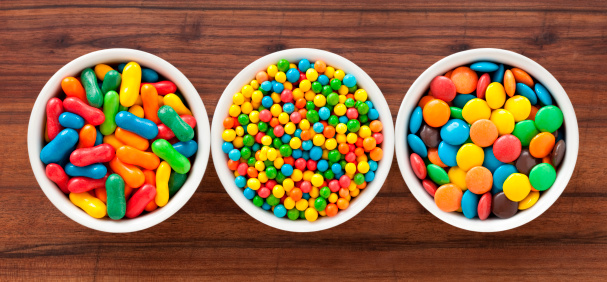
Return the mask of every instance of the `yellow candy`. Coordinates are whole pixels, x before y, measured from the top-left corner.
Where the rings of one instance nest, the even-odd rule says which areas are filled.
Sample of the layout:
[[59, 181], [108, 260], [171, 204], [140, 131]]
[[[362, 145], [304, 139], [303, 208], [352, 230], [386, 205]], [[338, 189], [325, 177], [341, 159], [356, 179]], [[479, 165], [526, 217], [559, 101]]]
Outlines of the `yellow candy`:
[[317, 187], [312, 187], [312, 188], [309, 193], [310, 197], [313, 199], [317, 198], [319, 195], [319, 188]]
[[314, 187], [320, 187], [322, 184], [324, 180], [323, 176], [319, 174], [314, 174], [311, 179], [311, 182]]
[[282, 112], [282, 108], [279, 104], [275, 104], [271, 106], [270, 111], [274, 117], [278, 117]]
[[506, 179], [503, 185], [503, 191], [506, 197], [510, 200], [515, 202], [519, 202], [526, 198], [531, 190], [531, 185], [529, 179], [525, 174], [517, 173], [513, 173]]
[[237, 126], [235, 129], [236, 135], [239, 136], [243, 136], [244, 134], [244, 128], [241, 126]]
[[241, 112], [241, 108], [239, 106], [235, 105], [231, 105], [229, 109], [229, 115], [233, 117], [237, 117]]
[[272, 99], [274, 103], [275, 104], [276, 104], [280, 103], [281, 99], [279, 94], [275, 92], [273, 92], [270, 96]]
[[314, 172], [309, 170], [306, 170], [303, 174], [303, 180], [306, 181], [311, 181], [312, 178], [314, 174]]
[[280, 169], [284, 164], [284, 159], [281, 157], [279, 157], [274, 160], [274, 167], [278, 169]]
[[347, 130], [347, 128], [346, 124], [342, 123], [338, 123], [340, 124], [337, 124], [336, 128], [335, 128], [337, 133], [340, 134], [344, 134]]
[[370, 168], [369, 164], [365, 161], [360, 161], [357, 166], [357, 170], [361, 173], [367, 173], [370, 169]]
[[316, 95], [316, 93], [314, 93], [314, 92], [310, 90], [311, 91], [307, 91], [304, 95], [305, 100], [308, 101], [312, 101]]
[[334, 77], [335, 69], [335, 68], [331, 66], [327, 66], [325, 71], [324, 74], [330, 79]]
[[342, 116], [346, 114], [347, 108], [345, 105], [340, 103], [341, 104], [337, 104], [334, 108], [334, 113], [338, 116]]
[[324, 95], [320, 94], [319, 94], [315, 96], [314, 101], [314, 105], [318, 107], [322, 107], [325, 106], [326, 102], [326, 97]]
[[360, 189], [358, 188], [354, 188], [356, 189], [350, 190], [350, 196], [353, 197], [357, 197], [359, 195], [360, 191]]
[[243, 114], [250, 114], [253, 110], [253, 106], [250, 102], [246, 102], [241, 105], [241, 110]]
[[257, 124], [251, 123], [247, 125], [247, 133], [251, 135], [256, 135], [258, 132], [258, 128]]
[[273, 78], [277, 74], [278, 70], [277, 66], [275, 65], [270, 65], [269, 67], [268, 65], [267, 72], [268, 76], [272, 77]]
[[315, 69], [311, 68], [306, 71], [306, 77], [309, 81], [313, 82], [317, 80], [318, 76], [319, 76], [317, 71]]
[[341, 95], [345, 95], [349, 93], [349, 89], [345, 85], [341, 85], [339, 89], [338, 88], [338, 93]]
[[249, 85], [246, 85], [242, 87], [241, 92], [243, 96], [247, 98], [251, 98], [252, 94], [254, 91], [253, 87]]
[[345, 76], [345, 72], [342, 70], [336, 70], [334, 74], [334, 78], [338, 79], [339, 80], [343, 80], [344, 76]]
[[250, 122], [253, 123], [258, 123], [260, 119], [259, 118], [259, 112], [257, 111], [252, 111], [249, 115]]
[[233, 103], [236, 105], [242, 105], [245, 101], [245, 97], [240, 93], [236, 93], [233, 97]]
[[293, 64], [295, 63], [290, 63], [289, 68], [289, 69], [296, 68], [297, 68], [297, 65]]
[[284, 127], [285, 133], [291, 135], [296, 131], [296, 125], [292, 122], [288, 122]]
[[370, 137], [372, 134], [372, 132], [368, 126], [364, 125], [362, 126], [361, 126], [358, 132], [358, 135], [362, 138]]
[[336, 148], [337, 147], [337, 143], [336, 139], [332, 138], [326, 140], [324, 145], [327, 150], [332, 150]]
[[336, 140], [338, 144], [346, 143], [347, 139], [345, 134], [337, 134], [336, 136]]
[[499, 136], [512, 133], [514, 129], [515, 125], [514, 117], [509, 111], [502, 109], [497, 109], [492, 112], [490, 119], [496, 126], [498, 130]]
[[280, 83], [284, 83], [286, 80], [286, 74], [283, 72], [282, 71], [278, 72], [275, 76], [275, 80]]
[[[305, 79], [300, 82], [299, 87], [300, 91], [306, 92], [310, 90], [311, 88], [311, 82], [309, 80]], [[294, 97], [295, 99], [295, 93], [293, 93]]]
[[303, 130], [307, 130], [310, 129], [310, 124], [308, 120], [306, 119], [302, 119], [304, 120], [301, 120], [299, 124], [299, 128]]
[[138, 105], [133, 105], [133, 106], [129, 108], [129, 112], [136, 116], [140, 118], [144, 118], [144, 111], [142, 107]]
[[[295, 101], [299, 99], [304, 98], [304, 92], [306, 92], [310, 89], [306, 90], [304, 90], [300, 88], [296, 88], [298, 89], [293, 90], [293, 98]], [[300, 86], [301, 88], [301, 84], [300, 82]], [[303, 80], [306, 81], [308, 80]]]
[[505, 104], [504, 109], [508, 110], [514, 116], [514, 120], [517, 122], [527, 119], [529, 117], [531, 110], [531, 104], [529, 100], [525, 97], [520, 95], [515, 95], [507, 100]]
[[269, 179], [266, 174], [265, 171], [263, 171], [259, 173], [257, 179], [258, 177], [258, 180], [262, 183], [266, 183]]
[[524, 210], [529, 208], [533, 206], [538, 200], [540, 195], [539, 191], [531, 191], [528, 195], [528, 196], [523, 199], [523, 200], [519, 202], [518, 209], [520, 210]]
[[242, 148], [244, 146], [243, 141], [243, 137], [239, 137], [239, 136], [235, 138], [233, 142], [232, 142], [236, 149], [237, 148]]
[[69, 196], [71, 202], [85, 211], [86, 213], [95, 218], [103, 218], [106, 214], [106, 205], [99, 199], [94, 197], [87, 192], [81, 193], [70, 193]]
[[294, 187], [294, 181], [290, 178], [286, 178], [283, 182], [282, 184], [284, 189], [288, 192], [290, 192]]
[[329, 197], [328, 196], [328, 201], [332, 203], [336, 203], [338, 199], [338, 195], [335, 193], [331, 193]]
[[352, 174], [356, 173], [356, 165], [353, 163], [348, 163], [346, 164], [344, 169], [345, 169], [346, 174]]
[[166, 161], [162, 161], [158, 167], [156, 173], [156, 190], [155, 203], [160, 207], [164, 206], [168, 203], [169, 197], [169, 187], [168, 185], [171, 171], [171, 167], [169, 165]]
[[283, 112], [278, 115], [278, 120], [280, 124], [284, 124], [288, 123], [290, 119], [289, 120], [289, 115], [285, 112]]
[[272, 193], [275, 197], [279, 199], [283, 197], [285, 193], [285, 192], [284, 188], [280, 185], [275, 185], [273, 189], [272, 188]]
[[236, 138], [236, 134], [235, 130], [231, 129], [227, 129], [222, 133], [222, 137], [224, 141], [231, 142]]
[[270, 148], [267, 153], [267, 157], [269, 161], [273, 161], [278, 157], [278, 153], [276, 149], [272, 148]]
[[506, 99], [506, 93], [504, 88], [502, 84], [498, 82], [493, 82], [488, 85], [486, 90], [485, 99], [490, 108], [495, 109], [501, 108], [503, 106]]
[[342, 95], [339, 95], [339, 102], [340, 104], [344, 104], [347, 99], [347, 95], [346, 97], [347, 92], [344, 94], [339, 93]]
[[462, 169], [456, 166], [449, 168], [448, 174], [449, 178], [449, 179], [452, 184], [454, 184], [459, 187], [462, 191], [466, 191], [467, 187], [465, 179], [466, 175], [466, 171], [462, 170]]
[[255, 90], [259, 88], [260, 85], [258, 81], [256, 80], [252, 80], [250, 84], [253, 89], [255, 89]]
[[305, 217], [307, 221], [313, 222], [317, 220], [318, 216], [318, 212], [313, 208], [309, 208], [305, 210]]
[[295, 206], [295, 202], [292, 198], [289, 197], [285, 198], [285, 199], [283, 204], [287, 210], [293, 209]]
[[294, 89], [293, 88], [293, 87], [292, 83], [291, 83], [287, 81], [283, 83], [284, 88], [290, 90]]
[[121, 105], [126, 107], [130, 107], [135, 104], [136, 99], [139, 95], [142, 73], [141, 72], [141, 68], [139, 64], [135, 62], [129, 62], [124, 68], [122, 74], [122, 79], [119, 96]]
[[272, 138], [270, 136], [266, 135], [262, 137], [261, 140], [262, 145], [268, 146], [272, 144]]
[[489, 106], [486, 101], [478, 98], [473, 98], [465, 104], [462, 110], [462, 115], [466, 122], [471, 124], [480, 119], [489, 119], [491, 114], [491, 110]]
[[353, 144], [357, 142], [358, 138], [359, 137], [355, 134], [357, 133], [348, 133], [346, 137], [346, 139], [348, 143]]
[[306, 199], [301, 199], [296, 202], [296, 209], [300, 211], [304, 211], [307, 207], [308, 208], [309, 203], [308, 202]]
[[94, 67], [94, 71], [98, 79], [103, 81], [105, 76], [109, 71], [113, 70], [113, 68], [108, 65], [104, 64], [98, 64]]
[[355, 99], [355, 100], [364, 102], [366, 101], [368, 96], [367, 92], [363, 89], [360, 89], [356, 90], [354, 95]]
[[301, 146], [301, 141], [298, 137], [294, 137], [290, 140], [289, 144], [292, 149], [299, 149]]
[[291, 174], [291, 179], [296, 182], [299, 181], [301, 181], [303, 177], [303, 173], [298, 169], [294, 169], [292, 176]]
[[[251, 101], [254, 102], [261, 102], [263, 98], [263, 93], [260, 91], [254, 91], [251, 97]], [[244, 97], [243, 98], [244, 100]]]
[[315, 134], [313, 138], [313, 144], [316, 146], [321, 146], [325, 141], [325, 137], [321, 134]]
[[259, 160], [260, 161], [256, 161], [254, 165], [255, 169], [259, 171], [264, 171], [265, 169], [265, 165], [263, 161]]
[[484, 152], [482, 148], [474, 144], [468, 143], [461, 146], [457, 153], [456, 158], [457, 165], [463, 170], [467, 171], [473, 167], [482, 165], [484, 158]]
[[254, 190], [258, 190], [259, 189], [261, 185], [260, 181], [256, 178], [251, 178], [247, 180], [247, 185], [250, 189]]

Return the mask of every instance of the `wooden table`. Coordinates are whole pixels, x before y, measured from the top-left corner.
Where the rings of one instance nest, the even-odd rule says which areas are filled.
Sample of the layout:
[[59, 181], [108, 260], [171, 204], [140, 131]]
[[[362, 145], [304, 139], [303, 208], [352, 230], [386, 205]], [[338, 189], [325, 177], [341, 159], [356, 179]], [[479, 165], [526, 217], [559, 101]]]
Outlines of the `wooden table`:
[[[281, 280], [371, 279], [386, 280], [435, 279], [605, 279], [607, 272], [607, 195], [602, 180], [607, 169], [606, 148], [603, 144], [607, 131], [607, 97], [604, 92], [607, 80], [607, 4], [604, 0], [571, 2], [459, 1], [455, 3], [416, 1], [401, 4], [381, 2], [355, 1], [340, 4], [335, 1], [290, 1], [283, 5], [274, 1], [221, 1], [194, 3], [187, 1], [82, 1], [5, 1], [0, 2], [0, 92], [5, 102], [0, 105], [0, 136], [2, 161], [0, 165], [0, 280], [21, 278], [28, 279], [180, 279]], [[120, 46], [148, 51], [166, 59], [182, 71], [196, 87], [211, 115], [223, 90], [239, 70], [263, 55], [288, 48], [311, 47], [332, 51], [357, 63], [375, 80], [389, 102], [394, 121], [405, 92], [421, 72], [442, 57], [470, 48], [491, 47], [508, 49], [526, 55], [546, 67], [566, 88], [577, 113], [581, 145], [577, 166], [565, 193], [545, 214], [521, 228], [493, 234], [479, 234], [458, 229], [436, 219], [417, 202], [406, 187], [395, 159], [387, 181], [374, 201], [356, 217], [337, 228], [309, 234], [283, 232], [261, 224], [242, 211], [224, 191], [211, 160], [202, 183], [186, 206], [165, 222], [144, 231], [130, 234], [109, 234], [87, 229], [64, 216], [45, 198], [31, 171], [26, 146], [27, 123], [34, 101], [46, 81], [64, 64], [87, 52]]]

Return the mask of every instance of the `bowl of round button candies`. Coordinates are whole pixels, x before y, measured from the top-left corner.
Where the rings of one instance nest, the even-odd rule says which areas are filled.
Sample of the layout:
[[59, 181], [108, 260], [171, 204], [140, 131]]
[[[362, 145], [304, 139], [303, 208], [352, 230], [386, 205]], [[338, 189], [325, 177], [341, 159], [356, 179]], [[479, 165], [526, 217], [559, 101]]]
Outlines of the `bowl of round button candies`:
[[66, 65], [54, 74], [41, 91], [33, 107], [28, 130], [28, 147], [30, 162], [36, 178], [45, 194], [58, 209], [74, 221], [93, 229], [114, 233], [138, 231], [162, 222], [180, 209], [193, 195], [203, 176], [209, 156], [209, 123], [204, 106], [195, 88], [181, 72], [168, 62], [152, 54], [132, 49], [106, 49], [81, 56]]
[[369, 204], [381, 188], [389, 170], [393, 153], [393, 130], [389, 108], [379, 88], [363, 70], [350, 61], [336, 54], [316, 49], [290, 49], [267, 55], [250, 64], [235, 77], [225, 90], [216, 109], [211, 131], [213, 160], [221, 181], [231, 198], [252, 217], [272, 227], [293, 232], [309, 232], [331, 228], [352, 218]]
[[579, 144], [578, 125], [573, 107], [563, 88], [549, 72], [533, 60], [513, 52], [497, 49], [475, 49], [454, 54], [439, 61], [429, 68], [414, 82], [404, 99], [397, 119], [396, 150], [400, 169], [412, 194], [428, 211], [449, 224], [472, 231], [487, 232], [503, 231], [520, 226], [536, 218], [553, 204], [564, 190], [574, 170]]

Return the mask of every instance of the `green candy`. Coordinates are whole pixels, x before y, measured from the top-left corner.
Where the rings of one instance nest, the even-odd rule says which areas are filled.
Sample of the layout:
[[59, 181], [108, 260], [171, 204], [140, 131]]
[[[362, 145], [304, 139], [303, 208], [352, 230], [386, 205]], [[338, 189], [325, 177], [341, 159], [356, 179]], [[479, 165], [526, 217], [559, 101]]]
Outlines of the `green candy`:
[[325, 179], [329, 179], [330, 180], [334, 178], [335, 177], [334, 173], [330, 170], [328, 170], [324, 172], [324, 175]]
[[319, 121], [320, 120], [319, 115], [317, 111], [313, 109], [307, 111], [306, 116], [307, 120], [311, 123], [309, 124], [313, 124]]
[[240, 114], [238, 117], [238, 121], [240, 124], [240, 125], [244, 127], [245, 126], [249, 124], [249, 119], [248, 115], [244, 114]]
[[277, 169], [275, 167], [271, 166], [270, 167], [266, 167], [266, 171], [265, 169], [266, 174], [269, 179], [273, 179], [276, 178], [277, 174]]
[[323, 198], [327, 199], [330, 196], [331, 192], [330, 187], [329, 189], [326, 185], [325, 187], [321, 188], [319, 192], [319, 195]]
[[306, 110], [314, 110], [316, 106], [314, 104], [312, 101], [308, 101], [306, 104]]
[[194, 131], [175, 111], [172, 107], [165, 105], [158, 110], [158, 116], [162, 123], [169, 127], [178, 139], [183, 142], [186, 142], [194, 138]]
[[338, 150], [333, 150], [328, 153], [328, 157], [329, 161], [333, 162], [337, 162], [339, 161], [341, 157], [341, 152], [340, 154]]
[[327, 205], [327, 203], [326, 199], [322, 197], [318, 197], [314, 202], [314, 206], [317, 211], [324, 211]]
[[356, 131], [357, 133], [360, 128], [360, 123], [359, 121], [355, 119], [352, 119], [348, 121], [347, 124], [346, 124], [349, 131], [355, 133]]
[[451, 116], [450, 114], [451, 119], [457, 119], [464, 120], [462, 113], [462, 109], [457, 107], [450, 107]]
[[356, 185], [360, 185], [364, 183], [365, 182], [365, 178], [363, 174], [362, 173], [358, 173], [354, 175], [353, 180]]
[[305, 217], [305, 211], [300, 211], [299, 213], [299, 217], [300, 219], [304, 219]]
[[550, 188], [554, 183], [556, 179], [556, 172], [553, 166], [547, 163], [540, 163], [532, 168], [529, 174], [529, 180], [531, 185], [536, 189], [540, 191], [544, 191]]
[[107, 214], [111, 219], [118, 220], [124, 217], [126, 212], [125, 185], [125, 183], [121, 177], [117, 174], [111, 174], [107, 179], [105, 185], [107, 196]]
[[120, 88], [121, 82], [121, 76], [119, 72], [115, 70], [110, 70], [112, 71], [108, 71], [104, 77], [103, 82], [101, 88], [102, 93], [106, 93], [107, 96], [108, 91], [115, 91]]
[[522, 146], [529, 146], [530, 142], [539, 132], [536, 127], [534, 121], [530, 120], [524, 120], [517, 123], [516, 124], [512, 134], [520, 140]]
[[323, 86], [322, 90], [322, 94], [325, 96], [326, 96], [332, 93], [333, 91], [333, 90], [330, 85], [327, 85]]
[[173, 197], [179, 190], [184, 184], [187, 179], [187, 174], [180, 174], [174, 171], [171, 171], [171, 172], [168, 184], [169, 188], [169, 197]]
[[243, 142], [244, 146], [253, 146], [255, 144], [255, 140], [253, 136], [249, 134], [248, 134], [243, 137]]
[[120, 104], [119, 103], [118, 112], [124, 111], [128, 111], [129, 108], [124, 106]]
[[278, 61], [277, 66], [278, 70], [284, 72], [285, 72], [289, 69], [290, 65], [289, 61], [285, 59], [282, 59]]
[[345, 102], [344, 103], [347, 108], [351, 108], [355, 106], [356, 102], [355, 100], [351, 98], [347, 98]]
[[348, 91], [349, 93], [353, 93], [359, 88], [357, 87], [359, 86], [355, 85], [351, 87], [348, 87]]
[[444, 169], [437, 165], [433, 164], [429, 164], [427, 167], [427, 171], [430, 178], [433, 181], [437, 184], [440, 185], [448, 184], [450, 180], [449, 181], [449, 177], [447, 173]]
[[271, 195], [267, 197], [266, 202], [271, 206], [275, 206], [279, 204], [280, 203], [280, 199], [276, 198], [272, 193]]
[[339, 124], [339, 118], [335, 115], [331, 115], [328, 120], [328, 124], [334, 127]]
[[368, 116], [366, 115], [359, 115], [359, 118], [358, 118], [361, 123], [367, 125], [368, 127], [368, 124], [366, 124], [369, 120]]
[[81, 81], [84, 88], [86, 92], [86, 96], [88, 101], [91, 106], [98, 108], [102, 107], [103, 101], [103, 95], [97, 81], [96, 75], [93, 69], [87, 68], [82, 71], [81, 76]]
[[286, 178], [286, 176], [280, 171], [279, 170], [275, 179], [279, 184], [282, 184]]
[[321, 92], [323, 87], [321, 83], [317, 81], [313, 82], [312, 81], [311, 88], [314, 93], [319, 93]]
[[339, 90], [342, 84], [342, 82], [338, 79], [334, 78], [330, 80], [330, 87], [334, 90], [336, 91]]
[[173, 147], [167, 140], [159, 139], [154, 141], [151, 146], [153, 153], [168, 163], [172, 169], [178, 173], [184, 174], [190, 171], [191, 165], [188, 159], [177, 151]]
[[300, 212], [296, 209], [290, 209], [292, 210], [288, 210], [287, 215], [288, 218], [292, 220], [297, 220], [299, 218]]
[[258, 124], [258, 130], [262, 132], [266, 132], [268, 129], [268, 124], [266, 122], [260, 121]]
[[339, 102], [339, 96], [338, 94], [334, 92], [328, 95], [327, 96], [327, 104], [330, 106], [334, 106], [338, 104]]
[[538, 130], [542, 132], [554, 132], [562, 126], [564, 117], [562, 111], [557, 107], [553, 105], [548, 105], [550, 106], [545, 106], [539, 109], [535, 117], [535, 125]]
[[368, 113], [369, 111], [369, 106], [365, 103], [361, 103], [361, 104], [357, 106], [357, 110], [359, 114], [364, 115]]
[[282, 157], [290, 157], [292, 153], [292, 149], [289, 145], [285, 144], [279, 147], [279, 151]]
[[253, 167], [257, 160], [256, 161], [255, 157], [251, 157], [247, 160], [247, 164], [249, 167]]
[[253, 198], [253, 201], [252, 199], [254, 205], [258, 207], [261, 207], [264, 203], [264, 199], [257, 195]]
[[251, 157], [252, 153], [251, 149], [247, 147], [244, 147], [240, 150], [241, 154], [241, 158], [243, 159], [247, 159]]
[[105, 120], [99, 127], [100, 132], [104, 135], [108, 135], [112, 134], [115, 130], [117, 126], [115, 122], [115, 117], [118, 112], [120, 103], [119, 102], [119, 96], [117, 92], [111, 90], [106, 93], [104, 99], [103, 108], [103, 112], [105, 116]]

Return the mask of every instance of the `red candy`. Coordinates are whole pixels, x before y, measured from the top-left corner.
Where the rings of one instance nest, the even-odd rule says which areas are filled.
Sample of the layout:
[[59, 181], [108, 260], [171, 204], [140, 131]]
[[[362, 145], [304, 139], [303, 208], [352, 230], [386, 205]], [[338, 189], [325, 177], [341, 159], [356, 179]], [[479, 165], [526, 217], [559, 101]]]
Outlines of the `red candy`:
[[477, 210], [478, 212], [479, 219], [484, 220], [490, 216], [491, 210], [492, 197], [491, 192], [486, 192], [486, 193], [482, 195], [479, 201]]
[[155, 87], [159, 95], [164, 95], [172, 93], [174, 93], [177, 89], [176, 85], [173, 82], [169, 81], [158, 81], [160, 82], [152, 83], [142, 83], [141, 85], [142, 87], [147, 84], [151, 85]]
[[75, 177], [69, 180], [67, 184], [67, 189], [68, 187], [69, 192], [76, 193], [80, 193], [90, 191], [94, 189], [101, 188], [105, 188], [106, 178], [107, 180], [107, 174], [106, 177], [99, 179], [94, 179], [86, 177]]
[[456, 89], [455, 85], [452, 80], [447, 77], [443, 76], [436, 76], [432, 81], [430, 85], [430, 90], [435, 98], [440, 99], [446, 102], [452, 101], [456, 95]]
[[261, 111], [259, 115], [261, 121], [265, 122], [269, 122], [272, 118], [272, 115], [270, 111], [266, 109], [265, 109]]
[[69, 97], [63, 100], [63, 106], [66, 111], [71, 112], [76, 114], [80, 116], [86, 120], [90, 124], [96, 126], [102, 124], [105, 120], [105, 116], [101, 110], [97, 108], [92, 107], [88, 105], [79, 99], [74, 97]]
[[422, 182], [422, 185], [425, 190], [426, 190], [433, 198], [438, 188], [436, 184], [430, 180], [426, 179], [425, 178]]
[[111, 145], [107, 144], [101, 144], [94, 147], [77, 149], [72, 152], [70, 156], [70, 162], [76, 166], [85, 166], [97, 163], [102, 163], [111, 161], [115, 155], [115, 150]]
[[293, 101], [293, 95], [291, 90], [285, 89], [284, 89], [281, 94], [281, 101], [284, 103], [288, 103]]
[[418, 154], [414, 153], [410, 155], [410, 160], [412, 168], [416, 176], [420, 179], [425, 179], [427, 174], [427, 170], [425, 164], [423, 160]]
[[[176, 137], [175, 136], [171, 129], [169, 129], [166, 125], [162, 124], [158, 124], [158, 134], [156, 138], [157, 139], [164, 139], [168, 140], [174, 137]], [[180, 117], [189, 125], [193, 128], [196, 126], [196, 121], [194, 117], [190, 115], [181, 115]]]
[[328, 184], [328, 186], [331, 191], [331, 192], [335, 192], [339, 191], [340, 187], [340, 182], [337, 180], [331, 180]]
[[50, 140], [53, 140], [59, 133], [63, 128], [60, 124], [58, 118], [63, 112], [63, 104], [61, 100], [57, 98], [51, 98], [47, 103], [46, 109], [47, 119], [46, 123], [47, 125], [47, 133]]
[[521, 152], [521, 143], [519, 139], [513, 135], [509, 134], [500, 137], [494, 142], [493, 147], [493, 152], [496, 158], [497, 159], [502, 162], [507, 163], [515, 161], [519, 156]]
[[270, 189], [266, 187], [261, 187], [257, 192], [260, 197], [265, 199], [265, 198], [269, 197], [269, 196], [271, 193]]
[[127, 202], [126, 212], [125, 216], [128, 218], [133, 218], [139, 216], [143, 211], [149, 202], [154, 200], [156, 195], [156, 188], [149, 184], [145, 184], [135, 192]]
[[46, 174], [49, 179], [55, 183], [56, 183], [63, 193], [69, 193], [68, 186], [68, 182], [69, 178], [62, 167], [60, 165], [53, 163], [46, 165]]
[[479, 79], [477, 83], [477, 88], [476, 93], [478, 98], [483, 99], [484, 99], [486, 90], [488, 85], [492, 82], [488, 73], [484, 73]]

